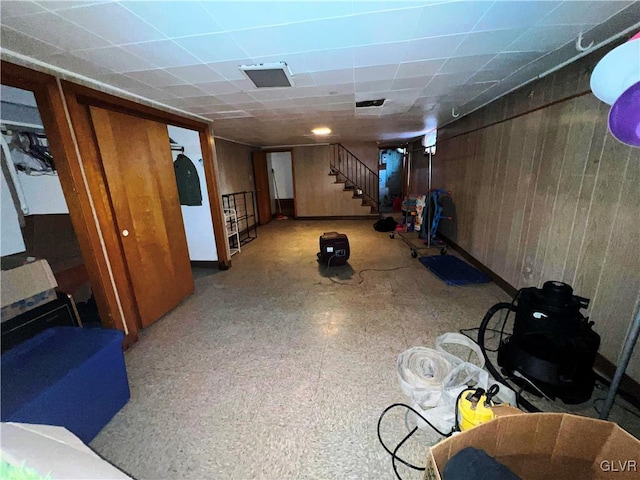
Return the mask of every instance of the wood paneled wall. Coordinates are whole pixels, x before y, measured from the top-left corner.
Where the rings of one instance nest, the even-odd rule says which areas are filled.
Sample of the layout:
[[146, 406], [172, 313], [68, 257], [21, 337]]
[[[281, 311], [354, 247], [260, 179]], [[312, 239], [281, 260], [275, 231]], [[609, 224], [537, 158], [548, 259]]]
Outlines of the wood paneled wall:
[[[596, 62], [592, 57], [522, 89], [441, 130], [433, 163], [433, 186], [452, 190], [455, 207], [455, 221], [442, 223], [442, 232], [516, 288], [541, 285], [548, 280], [560, 280], [572, 285], [577, 294], [591, 299], [589, 314], [602, 338], [600, 353], [615, 364], [631, 321], [640, 301], [640, 150], [620, 144], [607, 130], [608, 107], [587, 91], [589, 67]], [[426, 191], [426, 164], [418, 152], [414, 162], [411, 178], [411, 190]], [[627, 372], [635, 381], [640, 381], [640, 349], [636, 350]], [[527, 113], [537, 93], [538, 109]]]
[[335, 177], [329, 175], [330, 146], [294, 147], [292, 155], [294, 166], [294, 173], [296, 210], [299, 217], [333, 216], [361, 216], [370, 214], [370, 207], [361, 206], [361, 201], [352, 199], [352, 192], [343, 191], [344, 184], [334, 184]]
[[251, 156], [251, 152], [258, 149], [249, 146], [217, 138], [215, 139], [215, 146], [219, 171], [220, 186], [221, 194], [225, 194], [243, 191], [255, 191]]

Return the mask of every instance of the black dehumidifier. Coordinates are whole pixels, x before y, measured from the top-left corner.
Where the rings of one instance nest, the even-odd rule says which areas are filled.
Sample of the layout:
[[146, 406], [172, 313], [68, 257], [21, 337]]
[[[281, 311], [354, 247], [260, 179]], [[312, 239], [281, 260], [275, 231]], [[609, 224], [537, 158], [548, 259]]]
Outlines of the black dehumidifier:
[[326, 232], [320, 236], [319, 241], [320, 251], [317, 255], [319, 262], [331, 266], [336, 266], [345, 265], [350, 255], [349, 242], [346, 234], [341, 234], [337, 232]]
[[[556, 281], [547, 281], [542, 288], [523, 288], [517, 297], [517, 304], [512, 309], [515, 313], [513, 334], [500, 344], [498, 351], [498, 365], [508, 372], [517, 372], [527, 378], [549, 397], [553, 398], [557, 397], [567, 404], [583, 403], [590, 398], [594, 387], [595, 378], [593, 368], [596, 354], [600, 344], [600, 337], [592, 328], [593, 323], [581, 314], [580, 310], [588, 307], [589, 299], [574, 295], [572, 287], [564, 283]], [[522, 385], [532, 393], [535, 393], [526, 382]]]

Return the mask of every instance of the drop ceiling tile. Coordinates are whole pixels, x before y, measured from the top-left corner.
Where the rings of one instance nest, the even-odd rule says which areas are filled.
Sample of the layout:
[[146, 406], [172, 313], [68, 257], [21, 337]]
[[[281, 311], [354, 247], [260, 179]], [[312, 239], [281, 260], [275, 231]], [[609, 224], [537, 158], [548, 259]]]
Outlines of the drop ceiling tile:
[[355, 82], [375, 81], [382, 80], [394, 80], [398, 66], [397, 64], [390, 64], [388, 65], [383, 65], [354, 68], [354, 74]]
[[482, 70], [473, 75], [468, 81], [470, 83], [476, 83], [494, 81], [500, 81], [512, 74], [518, 67], [514, 67], [512, 68], [508, 68], [492, 70]]
[[353, 50], [354, 66], [359, 67], [383, 64], [397, 63], [398, 59], [403, 57], [407, 42], [393, 42], [395, 43], [380, 44], [358, 47], [354, 47]]
[[326, 18], [341, 17], [347, 15], [351, 15], [354, 13], [352, 2], [338, 1], [308, 2], [294, 2], [284, 1], [280, 3], [281, 10], [286, 20], [291, 23], [298, 22], [302, 22]]
[[579, 2], [579, 12], [577, 11], [575, 2], [565, 1], [538, 22], [538, 25], [544, 26], [548, 25], [593, 24], [598, 24], [614, 14], [630, 5], [632, 2], [607, 0], [609, 1], [583, 1]]
[[108, 74], [106, 75], [101, 75], [95, 79], [99, 81], [115, 87], [120, 88], [124, 90], [131, 91], [137, 88], [143, 88], [149, 86], [137, 80], [133, 79], [121, 74]]
[[263, 102], [274, 100], [283, 100], [287, 99], [287, 94], [284, 88], [279, 88], [275, 89], [257, 89], [250, 92], [246, 92], [253, 98], [258, 101]]
[[[240, 51], [252, 58], [302, 52], [308, 50], [299, 41], [305, 33], [301, 31], [299, 26], [295, 25], [283, 25], [285, 26], [257, 28], [235, 31], [224, 34], [230, 37], [233, 44], [239, 46]], [[309, 30], [307, 35], [317, 35], [317, 32]], [[244, 55], [238, 54], [231, 58], [240, 57]]]
[[[351, 45], [364, 45], [389, 43], [406, 41], [416, 37], [412, 35], [419, 23], [421, 10], [420, 8], [409, 8], [411, 9], [391, 10], [382, 12], [370, 13], [352, 16], [345, 19], [344, 25], [351, 29], [356, 36], [357, 41]], [[322, 22], [325, 29], [331, 29], [331, 24], [336, 20], [326, 20]]]
[[154, 87], [164, 87], [174, 85], [184, 84], [185, 82], [171, 74], [161, 69], [154, 69], [152, 70], [147, 70], [128, 72], [127, 71], [126, 76]]
[[35, 3], [37, 3], [48, 10], [55, 11], [86, 6], [94, 4], [107, 3], [114, 1], [112, 0], [47, 0], [43, 0]]
[[323, 95], [328, 95], [327, 89], [331, 87], [325, 86], [321, 86], [297, 87], [291, 88], [286, 89], [286, 97], [291, 99], [302, 98], [315, 97]]
[[440, 74], [453, 74], [463, 72], [475, 72], [479, 70], [496, 56], [494, 55], [476, 55], [478, 56], [460, 57], [452, 57], [445, 62], [438, 72]]
[[382, 109], [382, 115], [387, 115], [406, 114], [412, 106], [392, 101], [386, 101]]
[[368, 107], [364, 108], [357, 108], [355, 114], [356, 112], [356, 117], [361, 117], [365, 116], [370, 117], [380, 117], [382, 113], [382, 108], [380, 107]]
[[1, 14], [3, 19], [14, 17], [16, 16], [32, 14], [36, 13], [43, 12], [45, 9], [34, 2], [21, 0], [21, 1], [4, 0], [1, 4]]
[[430, 5], [423, 7], [419, 20], [413, 34], [414, 38], [434, 37], [439, 36], [470, 32], [491, 6], [493, 2], [477, 1], [463, 1], [461, 2], [455, 2]]
[[166, 72], [181, 80], [179, 83], [203, 83], [213, 81], [220, 81], [225, 79], [206, 65], [198, 64], [196, 65], [191, 65], [179, 67], [173, 67], [165, 68]]
[[348, 83], [353, 83], [354, 79], [354, 68], [348, 68], [346, 69], [329, 70], [327, 71], [317, 72], [311, 73], [317, 85], [330, 85]]
[[517, 38], [522, 34], [522, 29], [508, 29], [504, 30], [488, 31], [470, 33], [467, 37], [458, 47], [452, 56], [460, 57], [474, 55], [491, 54], [496, 54], [501, 52]]
[[250, 63], [245, 59], [238, 59], [222, 62], [210, 63], [206, 65], [210, 68], [224, 79], [233, 81], [245, 79], [246, 77], [239, 68], [240, 65]]
[[329, 51], [319, 51], [309, 52], [305, 54], [306, 63], [308, 68], [308, 71], [312, 73], [330, 70], [352, 69], [354, 66], [354, 51], [350, 48], [343, 48]]
[[376, 81], [364, 81], [355, 83], [355, 93], [363, 93], [381, 91], [385, 91], [389, 90], [392, 84], [393, 80], [380, 80]]
[[338, 18], [331, 20], [325, 20], [272, 27], [258, 28], [236, 31], [230, 33], [234, 40], [252, 57], [257, 57], [342, 48], [361, 44], [363, 41], [358, 32], [349, 22], [347, 18]]
[[315, 86], [316, 84], [314, 77], [311, 73], [301, 73], [297, 74], [294, 74], [293, 79], [294, 83], [296, 87], [304, 87]]
[[163, 34], [149, 25], [119, 4], [115, 3], [105, 3], [58, 11], [59, 15], [77, 24], [115, 44], [122, 44], [155, 40], [165, 38]]
[[515, 28], [527, 28], [540, 22], [540, 20], [560, 4], [562, 2], [556, 1], [519, 1], [510, 2], [506, 1], [495, 2], [479, 22], [475, 26], [474, 31], [482, 31]]
[[67, 53], [62, 53], [49, 56], [42, 60], [47, 63], [62, 68], [71, 72], [86, 76], [90, 78], [95, 78], [101, 75], [113, 73], [112, 71], [104, 66], [95, 63], [83, 58]]
[[216, 119], [232, 118], [236, 118], [251, 117], [250, 113], [240, 110], [235, 110], [231, 111], [225, 111], [207, 115], [207, 118]]
[[172, 38], [185, 36], [221, 32], [222, 28], [209, 14], [201, 3], [190, 1], [163, 1], [157, 2], [143, 1], [126, 1], [120, 3], [126, 8], [167, 36]]
[[54, 54], [62, 53], [62, 50], [52, 45], [3, 26], [0, 30], [0, 43], [3, 49], [6, 49], [42, 60], [42, 59]]
[[424, 76], [430, 76], [436, 74], [440, 67], [445, 63], [446, 59], [432, 59], [434, 60], [429, 60], [413, 62], [401, 63], [396, 74], [396, 79]]
[[251, 108], [258, 108], [260, 104], [253, 99], [250, 95], [244, 92], [237, 92], [235, 93], [216, 95], [217, 99], [224, 103], [242, 105], [242, 110], [247, 110]]
[[507, 51], [522, 51], [529, 52], [533, 51], [542, 52], [548, 52], [558, 48], [570, 41], [575, 41], [580, 31], [584, 30], [584, 27], [580, 25], [557, 25], [555, 26], [549, 26], [533, 27], [523, 32], [523, 34], [507, 47]]
[[466, 37], [466, 34], [460, 34], [458, 35], [453, 35], [438, 37], [415, 40], [408, 42], [402, 60], [404, 62], [435, 59], [442, 58], [449, 58]]
[[45, 12], [36, 14], [10, 18], [2, 19], [3, 26], [7, 26], [22, 33], [33, 37], [45, 42], [53, 44], [60, 48], [67, 50], [72, 50], [94, 48], [110, 45], [108, 41], [95, 35], [87, 30], [68, 21], [51, 12]]
[[228, 1], [222, 2], [204, 2], [203, 6], [216, 21], [222, 26], [224, 31], [229, 31], [273, 25], [280, 25], [288, 23], [278, 3], [270, 2], [247, 1], [237, 2]]
[[392, 90], [398, 90], [418, 88], [423, 88], [427, 86], [433, 76], [425, 75], [424, 76], [420, 76], [404, 78], [396, 78], [393, 82], [391, 86]]
[[154, 87], [146, 85], [141, 85], [130, 90], [131, 92], [136, 94], [142, 97], [150, 99], [165, 104], [169, 103], [167, 102], [169, 95], [168, 93]]
[[198, 63], [198, 59], [193, 56], [177, 44], [170, 40], [159, 40], [161, 41], [146, 42], [123, 46], [122, 48], [136, 55], [146, 59], [161, 68], [174, 67], [189, 65], [193, 65]]
[[[212, 111], [230, 110], [234, 108], [226, 104], [221, 100], [211, 95], [201, 95], [193, 97], [182, 98], [180, 104], [185, 107], [198, 106], [208, 107]], [[212, 107], [216, 107], [216, 110]]]
[[506, 52], [496, 55], [491, 61], [485, 65], [484, 69], [491, 70], [510, 69], [514, 70], [532, 61], [541, 56], [541, 52]]
[[96, 63], [116, 72], [137, 71], [137, 70], [154, 68], [155, 66], [144, 59], [130, 53], [119, 47], [108, 47], [74, 52], [75, 55]]
[[423, 91], [423, 96], [439, 96], [447, 93], [455, 87], [463, 84], [471, 77], [471, 73], [463, 72], [462, 73], [444, 74], [439, 74], [435, 75]]
[[195, 114], [201, 115], [203, 114], [210, 113], [207, 107], [197, 106], [191, 106], [189, 107], [184, 107], [185, 110]]
[[214, 95], [221, 95], [233, 93], [237, 93], [241, 91], [241, 89], [233, 83], [225, 81], [218, 82], [213, 82], [201, 83], [194, 85], [194, 86], [207, 93]]
[[177, 39], [174, 41], [200, 60], [205, 63], [222, 62], [230, 60], [246, 58], [248, 56], [246, 52], [242, 50], [229, 34], [225, 33], [218, 33], [216, 34], [202, 35]]
[[174, 85], [161, 88], [161, 90], [180, 97], [190, 97], [203, 96], [206, 92], [192, 85]]
[[318, 106], [319, 109], [325, 111], [332, 112], [333, 115], [336, 115], [337, 112], [345, 112], [351, 114], [354, 108], [354, 102], [346, 102], [344, 103], [332, 103]]

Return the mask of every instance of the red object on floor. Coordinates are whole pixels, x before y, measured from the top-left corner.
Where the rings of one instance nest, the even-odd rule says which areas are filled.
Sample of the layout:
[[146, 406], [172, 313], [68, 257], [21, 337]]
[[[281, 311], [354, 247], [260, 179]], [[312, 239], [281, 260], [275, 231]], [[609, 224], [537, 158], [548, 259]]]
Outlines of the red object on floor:
[[402, 199], [400, 198], [397, 198], [393, 199], [393, 206], [392, 204], [393, 211], [397, 212], [401, 211], [402, 201]]

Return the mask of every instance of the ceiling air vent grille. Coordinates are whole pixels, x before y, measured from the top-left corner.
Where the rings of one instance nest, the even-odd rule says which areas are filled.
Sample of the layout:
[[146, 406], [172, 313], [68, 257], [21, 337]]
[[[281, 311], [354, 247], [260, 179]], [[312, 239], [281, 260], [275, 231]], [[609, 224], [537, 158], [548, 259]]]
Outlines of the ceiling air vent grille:
[[375, 107], [377, 107], [382, 106], [386, 99], [382, 98], [384, 99], [370, 100], [356, 102], [356, 108]]
[[294, 86], [292, 74], [285, 62], [275, 62], [273, 63], [251, 65], [239, 65], [240, 69], [248, 79], [252, 81], [257, 88], [267, 88], [290, 87]]

